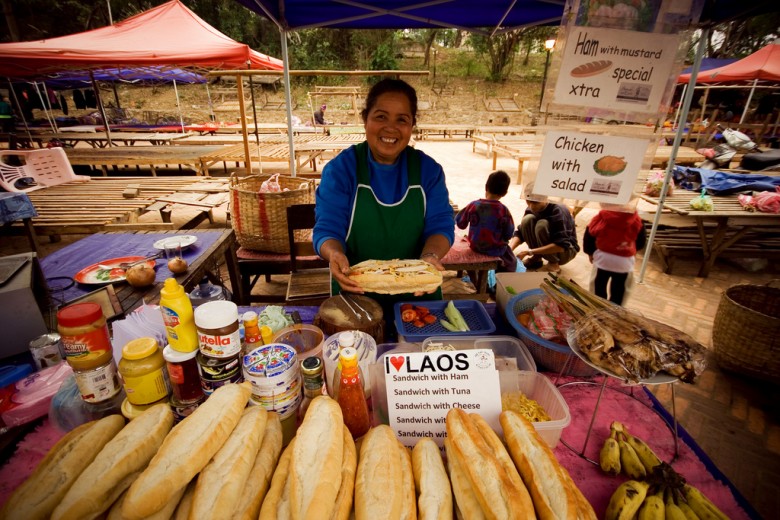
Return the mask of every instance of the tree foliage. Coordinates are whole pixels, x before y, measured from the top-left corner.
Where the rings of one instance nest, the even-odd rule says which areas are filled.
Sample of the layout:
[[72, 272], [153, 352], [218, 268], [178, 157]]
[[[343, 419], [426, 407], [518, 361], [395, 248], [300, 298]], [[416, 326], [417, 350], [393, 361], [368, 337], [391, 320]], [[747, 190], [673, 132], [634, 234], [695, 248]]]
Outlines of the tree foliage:
[[718, 25], [711, 31], [706, 52], [707, 57], [716, 58], [725, 58], [744, 57], [755, 52], [780, 36], [780, 12], [771, 12], [763, 15], [748, 19], [734, 21]]

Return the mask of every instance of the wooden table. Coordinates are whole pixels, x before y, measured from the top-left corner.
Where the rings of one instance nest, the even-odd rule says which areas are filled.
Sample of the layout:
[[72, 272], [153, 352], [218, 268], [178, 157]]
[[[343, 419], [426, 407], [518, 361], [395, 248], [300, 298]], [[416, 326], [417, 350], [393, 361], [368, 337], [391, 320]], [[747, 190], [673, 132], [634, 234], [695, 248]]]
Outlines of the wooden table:
[[456, 135], [462, 134], [465, 138], [469, 138], [474, 133], [476, 126], [474, 125], [458, 124], [418, 124], [416, 127], [416, 135], [418, 139], [422, 140], [427, 138], [432, 135], [441, 135], [445, 138], [452, 137]]
[[207, 170], [203, 165], [201, 157], [220, 150], [223, 146], [136, 146], [132, 147], [121, 147], [86, 149], [71, 148], [65, 150], [71, 165], [77, 165], [100, 166], [105, 177], [108, 167], [116, 169], [120, 166], [149, 166], [153, 176], [156, 176], [156, 167], [173, 165], [183, 166], [192, 169], [197, 175], [203, 175]]
[[[188, 291], [194, 289], [203, 278], [207, 277], [214, 283], [220, 283], [218, 265], [224, 263], [227, 269], [235, 301], [240, 301], [240, 283], [235, 252], [237, 246], [233, 229], [216, 230], [190, 230], [186, 234], [198, 236], [198, 241], [183, 251], [182, 255], [189, 265], [187, 272], [175, 276], [168, 270], [164, 259], [157, 260], [155, 285], [145, 288], [133, 288], [125, 281], [112, 284], [124, 314], [146, 303], [158, 303], [165, 278], [174, 277]], [[98, 233], [68, 245], [43, 259], [41, 266], [55, 300], [61, 303], [66, 303], [87, 294], [101, 286], [79, 284], [61, 291], [54, 290], [55, 286], [62, 287], [62, 279], [50, 280], [56, 277], [72, 277], [82, 269], [108, 259], [129, 256], [147, 256], [156, 251], [153, 247], [154, 242], [177, 233], [160, 233], [138, 231], [127, 233]]]
[[[703, 156], [697, 153], [694, 149], [684, 146], [680, 146], [674, 162], [678, 165], [692, 166], [705, 160]], [[657, 147], [652, 163], [652, 168], [665, 168], [671, 158], [672, 146], [662, 146]]]
[[[171, 222], [171, 213], [185, 207], [202, 209], [197, 215], [182, 225], [181, 229], [192, 228], [208, 216], [212, 208], [227, 203], [229, 194], [228, 179], [191, 176], [178, 177], [94, 177], [88, 182], [73, 182], [36, 190], [28, 193], [38, 215], [32, 219], [33, 228], [39, 234], [54, 237], [63, 234], [81, 234], [123, 230], [152, 229], [172, 231], [176, 229]], [[159, 211], [163, 222], [140, 222], [138, 217], [150, 211]], [[23, 231], [19, 223], [2, 229], [6, 234], [19, 234]]]
[[[155, 146], [166, 145], [170, 144], [174, 141], [191, 135], [187, 133], [150, 132], [142, 133], [120, 131], [118, 132], [111, 132], [110, 137], [113, 144], [121, 144], [127, 146], [132, 146], [138, 143], [148, 143]], [[44, 139], [57, 139], [63, 142], [67, 146], [73, 147], [82, 142], [89, 144], [92, 148], [104, 148], [108, 147], [108, 138], [105, 133], [76, 133], [58, 132], [60, 133], [44, 134], [38, 136]]]

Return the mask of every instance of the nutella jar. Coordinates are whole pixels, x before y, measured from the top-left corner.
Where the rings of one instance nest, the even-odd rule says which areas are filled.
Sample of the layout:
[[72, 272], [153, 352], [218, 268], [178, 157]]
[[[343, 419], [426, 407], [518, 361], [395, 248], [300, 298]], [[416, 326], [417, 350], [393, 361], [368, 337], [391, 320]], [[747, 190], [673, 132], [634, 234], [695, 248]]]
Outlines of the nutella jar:
[[228, 301], [212, 301], [197, 307], [194, 312], [195, 322], [198, 332], [199, 349], [202, 354], [211, 358], [232, 358], [238, 356], [241, 350], [241, 341], [239, 329], [238, 305]]

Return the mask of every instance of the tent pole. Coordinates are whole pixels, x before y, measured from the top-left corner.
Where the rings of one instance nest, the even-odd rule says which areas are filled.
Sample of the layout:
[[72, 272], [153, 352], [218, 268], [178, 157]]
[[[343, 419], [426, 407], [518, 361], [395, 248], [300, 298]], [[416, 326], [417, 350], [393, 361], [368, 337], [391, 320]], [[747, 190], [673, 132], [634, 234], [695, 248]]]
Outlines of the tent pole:
[[681, 105], [682, 105], [682, 101], [685, 97], [688, 85], [684, 84], [682, 89], [680, 102], [677, 107], [673, 124], [672, 128], [676, 130], [677, 128]]
[[53, 113], [53, 108], [51, 104], [50, 97], [49, 99], [47, 88], [44, 81], [40, 81], [43, 88], [43, 92], [46, 103], [51, 120], [51, 123], [55, 131], [55, 133], [59, 134], [59, 129], [56, 122], [56, 119]]
[[211, 120], [211, 121], [216, 122], [216, 116], [213, 109], [213, 104], [210, 92], [208, 81], [207, 80], [206, 85], [207, 95]]
[[177, 84], [176, 80], [174, 78], [173, 83], [175, 93], [177, 108], [179, 114], [180, 120], [180, 125], [182, 133], [185, 133], [184, 127], [183, 116], [181, 108]]
[[289, 61], [287, 41], [287, 32], [280, 28], [283, 63], [283, 72], [285, 88], [286, 107], [288, 131], [288, 139], [290, 155], [289, 160], [291, 176], [296, 177], [296, 167], [293, 130], [292, 113], [291, 90], [289, 67]]
[[[669, 161], [667, 165], [664, 180], [656, 210], [651, 231], [643, 257], [638, 283], [643, 283], [648, 262], [652, 252], [653, 243], [661, 217], [668, 187], [670, 183], [672, 170], [674, 167], [674, 162], [681, 143], [684, 127], [684, 123], [678, 127], [674, 140]], [[704, 28], [702, 32], [697, 48], [695, 57], [688, 85], [681, 110], [681, 121], [687, 121], [688, 113], [692, 100], [694, 88], [708, 38], [710, 28]]]
[[742, 114], [740, 119], [739, 124], [743, 124], [745, 119], [757, 85], [758, 77], [753, 82], [749, 95]]
[[[259, 164], [259, 170], [262, 175], [262, 165], [262, 154], [261, 154], [259, 137], [257, 116], [255, 96], [254, 93], [253, 76], [249, 74], [249, 84], [252, 104], [253, 116], [254, 128], [254, 132], [257, 149], [257, 156]], [[251, 68], [251, 63], [248, 59], [247, 64], [248, 69]]]
[[237, 73], [235, 76], [236, 80], [239, 105], [240, 118], [242, 130], [246, 171], [246, 175], [251, 175], [252, 171], [251, 158], [249, 147], [246, 117], [246, 109], [244, 100], [243, 83], [243, 77]]
[[[39, 87], [38, 82], [33, 82], [35, 90], [40, 102], [42, 110], [43, 110], [48, 123], [53, 132], [57, 135], [57, 130], [53, 122], [47, 107], [48, 103], [48, 98], [44, 99], [45, 96], [42, 95]], [[44, 89], [44, 94], [46, 94], [45, 91]]]
[[114, 81], [110, 84], [112, 84], [112, 88], [117, 108], [121, 108], [121, 106], [115, 81]]
[[[17, 111], [21, 118], [32, 147], [32, 138], [28, 123], [26, 119], [17, 95], [14, 87], [10, 79], [10, 77], [6, 77], [9, 87], [11, 93], [16, 106]], [[9, 138], [9, 147], [11, 144]]]
[[93, 71], [90, 71], [90, 77], [92, 84], [96, 97], [97, 104], [104, 122], [104, 127], [107, 139], [107, 143], [108, 147], [113, 147], [110, 132], [110, 126], [105, 110], [97, 83], [95, 79]]

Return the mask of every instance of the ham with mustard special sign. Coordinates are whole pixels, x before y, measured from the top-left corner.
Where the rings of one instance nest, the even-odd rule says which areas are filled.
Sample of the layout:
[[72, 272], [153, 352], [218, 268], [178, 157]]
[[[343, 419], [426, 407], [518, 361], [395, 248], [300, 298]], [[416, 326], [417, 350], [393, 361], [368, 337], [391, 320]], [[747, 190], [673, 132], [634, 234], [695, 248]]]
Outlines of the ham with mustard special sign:
[[495, 367], [495, 357], [493, 351], [486, 349], [399, 354], [385, 356], [382, 360], [386, 386], [389, 424], [402, 444], [412, 448], [422, 437], [430, 437], [442, 448], [446, 434], [446, 414], [452, 407], [459, 407], [469, 413], [478, 413], [497, 431], [499, 427], [498, 418], [501, 412], [501, 401], [499, 375]]
[[657, 112], [673, 67], [679, 39], [677, 35], [639, 33], [631, 31], [590, 27], [574, 27], [568, 36], [554, 93], [553, 103], [557, 104], [618, 111], [652, 113]]
[[549, 131], [545, 138], [534, 188], [535, 193], [549, 196], [618, 204], [627, 204], [630, 199], [649, 144], [647, 139], [620, 137], [569, 131]]

